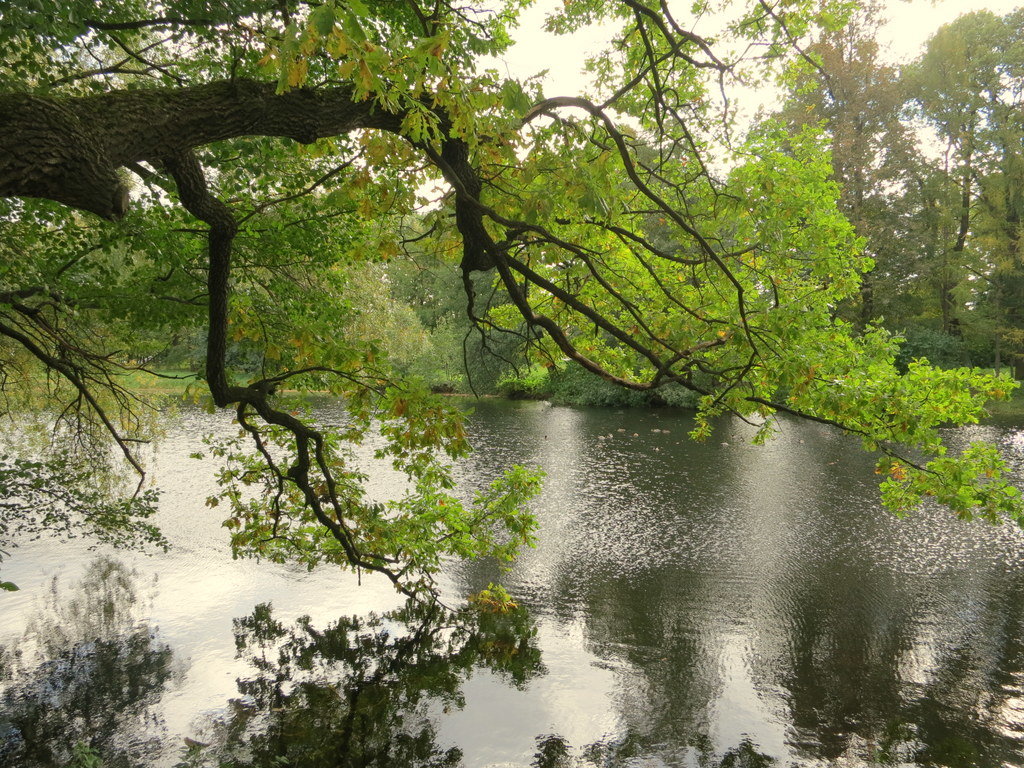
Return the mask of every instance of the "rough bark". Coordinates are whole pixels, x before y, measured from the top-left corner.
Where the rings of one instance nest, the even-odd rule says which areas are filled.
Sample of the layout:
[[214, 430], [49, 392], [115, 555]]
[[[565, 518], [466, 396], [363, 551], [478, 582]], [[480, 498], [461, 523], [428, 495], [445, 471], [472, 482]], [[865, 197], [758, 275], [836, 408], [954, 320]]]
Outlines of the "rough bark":
[[[361, 129], [379, 129], [399, 134], [403, 114], [383, 112], [372, 100], [353, 100], [351, 87], [297, 89], [278, 95], [273, 84], [233, 79], [192, 87], [114, 91], [91, 97], [47, 98], [23, 94], [0, 94], [0, 197], [41, 197], [115, 221], [124, 216], [130, 203], [127, 187], [118, 176], [118, 169], [144, 160], [160, 164], [204, 145], [245, 136], [287, 137], [303, 144]], [[463, 267], [469, 271], [492, 269], [494, 260], [487, 254], [495, 245], [483, 225], [479, 202], [481, 183], [463, 140], [449, 137], [438, 154], [422, 146], [456, 190], [456, 222], [464, 241]]]
[[462, 267], [465, 271], [485, 271], [494, 267], [493, 257], [487, 252], [492, 241], [484, 227], [482, 218], [473, 203], [481, 198], [482, 183], [469, 161], [469, 151], [467, 145], [462, 140], [450, 140], [445, 143], [439, 159], [443, 171], [456, 188], [456, 225], [463, 236], [464, 247]]
[[353, 101], [351, 88], [299, 89], [277, 95], [272, 84], [244, 80], [216, 82], [196, 87], [115, 91], [92, 97], [70, 98], [45, 98], [23, 94], [0, 94], [0, 197], [42, 197], [113, 220], [125, 214], [128, 204], [126, 188], [118, 177], [117, 168], [141, 161], [157, 161], [210, 143], [243, 136], [278, 136], [304, 143], [369, 127], [398, 132], [402, 116], [384, 113], [370, 101]]
[[209, 262], [207, 283], [208, 295], [208, 318], [206, 364], [206, 376], [211, 395], [220, 408], [244, 400], [242, 389], [229, 387], [226, 366], [227, 338], [230, 293], [229, 284], [231, 265], [232, 242], [238, 228], [234, 215], [228, 206], [209, 192], [201, 165], [190, 150], [163, 159], [164, 163], [174, 178], [184, 207], [195, 217], [207, 223], [210, 228], [208, 238]]

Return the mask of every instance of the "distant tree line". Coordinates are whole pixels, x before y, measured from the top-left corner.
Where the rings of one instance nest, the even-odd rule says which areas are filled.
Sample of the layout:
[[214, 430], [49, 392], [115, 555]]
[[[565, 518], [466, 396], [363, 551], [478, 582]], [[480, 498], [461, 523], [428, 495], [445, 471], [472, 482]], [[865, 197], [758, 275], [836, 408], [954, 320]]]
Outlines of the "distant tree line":
[[823, 125], [830, 136], [834, 180], [840, 185], [840, 207], [865, 242], [865, 253], [874, 260], [875, 268], [864, 275], [859, 298], [843, 305], [843, 314], [863, 328], [875, 323], [906, 337], [901, 361], [923, 356], [939, 366], [1013, 367], [1017, 378], [1024, 378], [1024, 254], [1020, 245], [1024, 199], [1024, 8], [1001, 17], [987, 10], [966, 14], [935, 32], [918, 58], [901, 66], [887, 62], [876, 38], [883, 19], [877, 1], [864, 4], [847, 27], [826, 33], [806, 54], [814, 62], [791, 81], [788, 100], [780, 115], [792, 126]]

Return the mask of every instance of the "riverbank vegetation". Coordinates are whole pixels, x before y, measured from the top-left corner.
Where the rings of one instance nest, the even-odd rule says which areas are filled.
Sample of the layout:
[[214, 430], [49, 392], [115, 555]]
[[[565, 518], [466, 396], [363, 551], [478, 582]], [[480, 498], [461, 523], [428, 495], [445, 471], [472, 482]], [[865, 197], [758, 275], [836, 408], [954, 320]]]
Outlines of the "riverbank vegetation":
[[[97, 471], [112, 455], [143, 477], [136, 441], [147, 439], [137, 373], [157, 366], [194, 370], [212, 406], [233, 411], [243, 435], [199, 454], [222, 463], [220, 507], [237, 554], [379, 572], [409, 596], [427, 594], [445, 557], [512, 557], [536, 527], [526, 507], [539, 486], [537, 473], [515, 466], [468, 504], [454, 495], [450, 463], [468, 452], [460, 414], [429, 391], [549, 391], [568, 402], [687, 402], [697, 406], [696, 440], [708, 437], [713, 419], [728, 412], [761, 425], [757, 441], [769, 439], [780, 411], [833, 426], [877, 453], [883, 500], [899, 512], [932, 497], [965, 518], [1021, 519], [1021, 501], [994, 446], [948, 451], [938, 428], [974, 422], [1017, 386], [1004, 371], [1024, 360], [1019, 217], [1024, 205], [1020, 15], [972, 14], [937, 33], [919, 61], [898, 68], [882, 62], [871, 33], [878, 20], [871, 3], [838, 0], [731, 3], [722, 33], [704, 38], [691, 30], [711, 4], [677, 10], [641, 0], [567, 3], [551, 12], [546, 29], [564, 35], [599, 22], [608, 28], [607, 46], [588, 63], [590, 83], [582, 94], [547, 94], [539, 77], [503, 75], [489, 63], [530, 31], [515, 27], [522, 3], [481, 6], [320, 2], [36, 2], [6, 9], [0, 32], [0, 371], [5, 410], [16, 415], [44, 380], [60, 457]], [[385, 438], [379, 453], [409, 478], [409, 492], [384, 504], [370, 499], [344, 448], [375, 431]], [[311, 422], [278, 395], [285, 390], [328, 391], [347, 400], [350, 422], [338, 433]], [[788, 94], [781, 112], [740, 123], [728, 94], [779, 86]], [[129, 485], [118, 524], [153, 510]], [[3, 509], [13, 522], [25, 513], [23, 499], [7, 497]]]

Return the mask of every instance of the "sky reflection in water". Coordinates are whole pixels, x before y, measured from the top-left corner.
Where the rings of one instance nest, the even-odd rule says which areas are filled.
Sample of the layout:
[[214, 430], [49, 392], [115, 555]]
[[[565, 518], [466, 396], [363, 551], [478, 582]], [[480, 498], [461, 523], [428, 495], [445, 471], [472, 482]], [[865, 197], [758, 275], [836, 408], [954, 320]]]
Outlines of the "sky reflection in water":
[[[478, 404], [471, 432], [479, 450], [459, 470], [468, 493], [510, 462], [542, 464], [549, 476], [539, 503], [540, 541], [503, 580], [530, 610], [500, 643], [481, 655], [488, 631], [464, 626], [402, 655], [403, 639], [416, 634], [422, 618], [405, 611], [386, 585], [369, 579], [358, 589], [350, 576], [229, 560], [218, 517], [203, 506], [213, 470], [186, 458], [203, 429], [231, 427], [212, 417], [186, 412], [156, 454], [156, 478], [166, 490], [161, 522], [175, 546], [167, 557], [125, 557], [147, 583], [155, 573], [158, 587], [149, 602], [134, 601], [125, 641], [144, 626], [150, 641], [139, 653], [166, 660], [166, 675], [151, 664], [133, 694], [146, 689], [143, 722], [158, 723], [163, 765], [181, 760], [185, 735], [211, 745], [192, 756], [197, 765], [217, 754], [226, 764], [267, 765], [275, 750], [294, 755], [295, 765], [782, 766], [904, 764], [970, 766], [1024, 765], [1024, 536], [1016, 530], [961, 523], [934, 509], [900, 522], [876, 508], [871, 461], [849, 442], [815, 426], [787, 423], [776, 443], [755, 449], [745, 426], [727, 421], [707, 445], [688, 443], [689, 417], [670, 411], [592, 411], [498, 402]], [[2, 599], [9, 636], [24, 631], [53, 572], [61, 573], [61, 589], [70, 589], [94, 556], [83, 547], [39, 542], [15, 550], [4, 570], [24, 591]], [[236, 656], [236, 638], [266, 601], [281, 634], [256, 657], [250, 643]], [[454, 564], [445, 584], [453, 602], [498, 576], [492, 565]], [[997, 439], [1013, 456], [1024, 456], [1024, 443], [1014, 428], [982, 427], [962, 437]], [[143, 743], [141, 721], [127, 718], [125, 742]], [[360, 721], [361, 747], [344, 741], [344, 723]], [[41, 658], [18, 673], [25, 679], [54, 667]], [[42, 654], [83, 653], [82, 638]], [[373, 474], [379, 491], [395, 478], [383, 470]], [[18, 708], [9, 694], [0, 723]], [[356, 706], [361, 698], [375, 703], [364, 713]], [[104, 699], [102, 706], [116, 713], [120, 704]], [[498, 647], [521, 649], [503, 658]]]

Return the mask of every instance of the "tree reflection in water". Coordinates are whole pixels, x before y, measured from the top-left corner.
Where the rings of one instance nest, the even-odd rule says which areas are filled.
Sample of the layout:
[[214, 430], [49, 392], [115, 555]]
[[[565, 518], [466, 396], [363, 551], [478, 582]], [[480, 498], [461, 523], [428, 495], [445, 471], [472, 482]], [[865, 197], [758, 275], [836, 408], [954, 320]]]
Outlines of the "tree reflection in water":
[[120, 562], [105, 556], [92, 563], [70, 597], [63, 598], [55, 579], [46, 605], [42, 608], [15, 649], [4, 649], [0, 677], [0, 761], [26, 767], [68, 765], [74, 748], [84, 746], [101, 759], [104, 768], [147, 764], [159, 747], [163, 729], [154, 708], [172, 674], [172, 651], [156, 638], [154, 630], [138, 617], [136, 574]]
[[646, 764], [688, 766], [688, 768], [778, 768], [779, 763], [769, 755], [759, 752], [751, 741], [745, 740], [721, 756], [717, 755], [709, 737], [698, 737], [690, 745], [672, 745], [669, 749], [670, 754], [652, 748], [652, 744], [643, 736], [630, 732], [626, 736], [585, 746], [579, 756], [573, 756], [568, 742], [555, 734], [537, 738], [538, 749], [531, 768], [623, 768]]
[[452, 613], [435, 604], [409, 603], [399, 610], [380, 615], [344, 618], [320, 631], [306, 617], [287, 627], [274, 618], [270, 605], [259, 605], [250, 616], [234, 620], [237, 651], [252, 666], [253, 676], [237, 682], [241, 698], [233, 700], [226, 715], [207, 725], [184, 760], [189, 766], [303, 766], [307, 768], [341, 768], [347, 766], [453, 766], [461, 764], [461, 750], [438, 745], [432, 711], [463, 706], [462, 684], [474, 668], [488, 668], [518, 687], [543, 671], [535, 638], [535, 630], [525, 610], [518, 608], [502, 614], [473, 609]]
[[[320, 631], [306, 617], [288, 626], [274, 618], [270, 605], [259, 605], [250, 616], [235, 620], [236, 646], [254, 673], [237, 683], [241, 697], [232, 701], [226, 714], [204, 726], [181, 766], [212, 768], [299, 766], [306, 768], [445, 768], [463, 765], [461, 749], [438, 744], [436, 721], [437, 713], [464, 706], [462, 685], [475, 669], [488, 669], [519, 689], [544, 672], [534, 626], [524, 608], [501, 614], [471, 609], [453, 613], [432, 605], [409, 602], [400, 610], [384, 614], [344, 618]], [[652, 753], [646, 738], [633, 735], [576, 749], [557, 733], [537, 736], [533, 768], [607, 768], [630, 765]], [[692, 768], [768, 768], [776, 763], [747, 740], [724, 755], [716, 754], [709, 739], [680, 748], [679, 753]]]
[[[710, 603], [693, 596], [713, 586], [694, 572], [591, 580], [588, 643], [603, 658], [621, 658], [625, 676], [618, 700], [620, 732], [592, 744], [571, 743], [556, 732], [541, 734], [520, 760], [537, 768], [623, 768], [641, 764], [718, 768], [765, 768], [795, 764], [995, 766], [1019, 764], [1024, 592], [1015, 581], [975, 587], [969, 623], [949, 621], [953, 636], [940, 635], [944, 628], [885, 573], [853, 586], [825, 566], [818, 577], [805, 573], [785, 601], [768, 602], [779, 612], [747, 627], [752, 640], [749, 671], [756, 692], [786, 691], [788, 759], [766, 754], [761, 733], [727, 745], [712, 740], [706, 710], [718, 690], [720, 644], [692, 607]], [[487, 669], [511, 686], [525, 688], [544, 671], [533, 622], [523, 609], [503, 615], [410, 603], [394, 613], [341, 619], [322, 630], [306, 618], [286, 625], [264, 604], [234, 623], [237, 652], [251, 669], [238, 683], [239, 697], [199, 732], [182, 766], [436, 767], [461, 765], [462, 752], [439, 739], [441, 711], [464, 706], [463, 686], [474, 670]], [[152, 765], [170, 749], [157, 704], [172, 676], [172, 652], [140, 618], [136, 577], [120, 563], [101, 557], [68, 598], [56, 589], [17, 647], [0, 648], [0, 764], [29, 767], [67, 765], [77, 742], [91, 746], [107, 768]]]

